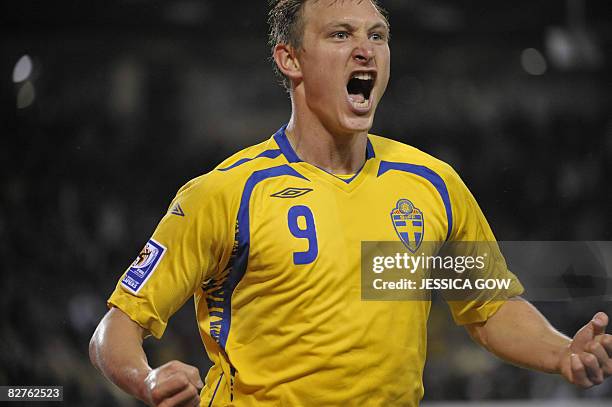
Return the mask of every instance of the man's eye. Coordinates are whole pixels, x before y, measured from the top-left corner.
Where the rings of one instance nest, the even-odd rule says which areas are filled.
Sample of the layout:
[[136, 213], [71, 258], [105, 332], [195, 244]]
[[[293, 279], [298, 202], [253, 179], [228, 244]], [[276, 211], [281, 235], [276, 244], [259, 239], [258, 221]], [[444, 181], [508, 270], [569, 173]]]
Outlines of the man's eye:
[[385, 40], [386, 37], [383, 34], [379, 33], [372, 33], [370, 36], [371, 39], [375, 41], [381, 41]]
[[332, 36], [337, 39], [347, 39], [349, 35], [347, 32], [337, 32], [332, 35]]

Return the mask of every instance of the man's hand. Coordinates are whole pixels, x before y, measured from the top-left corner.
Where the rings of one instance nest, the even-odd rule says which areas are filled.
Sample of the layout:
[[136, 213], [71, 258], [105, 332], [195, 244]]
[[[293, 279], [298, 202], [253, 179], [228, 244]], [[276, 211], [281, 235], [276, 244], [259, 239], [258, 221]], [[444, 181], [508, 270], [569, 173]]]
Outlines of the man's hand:
[[158, 407], [191, 406], [199, 406], [199, 391], [203, 386], [199, 373], [197, 368], [178, 361], [171, 361], [151, 371], [144, 380], [144, 385], [143, 398], [149, 405]]
[[594, 316], [592, 320], [578, 331], [573, 338], [567, 350], [562, 356], [560, 363], [560, 370], [562, 375], [571, 383], [582, 388], [589, 388], [595, 385], [600, 384], [608, 377], [612, 375], [612, 335], [604, 333], [609, 320], [608, 315], [603, 312], [599, 312]]

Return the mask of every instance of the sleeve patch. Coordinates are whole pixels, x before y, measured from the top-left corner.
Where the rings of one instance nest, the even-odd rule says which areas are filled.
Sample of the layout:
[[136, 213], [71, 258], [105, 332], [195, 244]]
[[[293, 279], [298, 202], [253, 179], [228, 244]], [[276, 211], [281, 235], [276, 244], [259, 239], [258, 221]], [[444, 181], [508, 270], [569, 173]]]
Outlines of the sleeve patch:
[[128, 269], [124, 277], [121, 281], [122, 286], [129, 291], [136, 294], [151, 276], [167, 250], [163, 245], [151, 238], [146, 244], [134, 261]]

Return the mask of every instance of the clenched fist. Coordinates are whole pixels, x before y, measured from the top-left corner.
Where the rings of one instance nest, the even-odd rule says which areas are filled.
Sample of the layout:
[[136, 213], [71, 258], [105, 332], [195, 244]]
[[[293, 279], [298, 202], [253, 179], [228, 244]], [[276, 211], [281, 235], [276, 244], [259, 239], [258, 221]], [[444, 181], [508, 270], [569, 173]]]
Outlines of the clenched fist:
[[200, 399], [199, 392], [203, 385], [197, 368], [178, 361], [171, 361], [151, 371], [145, 379], [144, 383], [145, 389], [144, 394], [146, 403], [152, 406], [159, 407], [189, 407], [199, 406]]
[[594, 316], [592, 320], [577, 332], [570, 345], [561, 362], [561, 374], [571, 383], [582, 388], [588, 388], [601, 383], [608, 377], [612, 375], [612, 335], [605, 333], [609, 318], [606, 313], [600, 312]]

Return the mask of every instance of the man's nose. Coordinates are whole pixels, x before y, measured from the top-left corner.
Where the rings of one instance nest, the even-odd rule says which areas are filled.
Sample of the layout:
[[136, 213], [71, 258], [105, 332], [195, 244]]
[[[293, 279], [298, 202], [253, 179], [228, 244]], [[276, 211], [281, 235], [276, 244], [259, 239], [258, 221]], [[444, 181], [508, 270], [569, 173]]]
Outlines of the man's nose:
[[356, 45], [352, 55], [354, 60], [361, 64], [368, 64], [374, 57], [374, 52], [373, 48], [368, 39], [364, 39], [366, 40], [362, 40]]

